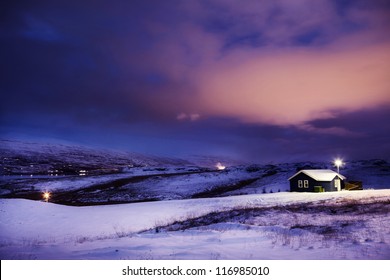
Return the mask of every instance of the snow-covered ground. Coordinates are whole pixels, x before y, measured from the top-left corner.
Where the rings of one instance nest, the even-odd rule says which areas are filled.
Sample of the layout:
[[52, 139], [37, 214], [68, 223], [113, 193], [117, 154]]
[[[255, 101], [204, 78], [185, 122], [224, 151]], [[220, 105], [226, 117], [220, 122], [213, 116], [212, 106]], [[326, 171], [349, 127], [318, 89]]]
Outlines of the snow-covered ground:
[[106, 183], [119, 179], [141, 176], [163, 175], [170, 174], [178, 174], [192, 172], [196, 172], [200, 170], [199, 168], [191, 167], [180, 168], [174, 167], [135, 167], [127, 169], [120, 173], [97, 175], [79, 176], [81, 175], [71, 176], [61, 176], [39, 175], [10, 175], [12, 176], [6, 175], [0, 176], [0, 185], [11, 184], [16, 188], [21, 186], [29, 188], [33, 187], [36, 191], [68, 191], [86, 188], [94, 185]]
[[[232, 166], [227, 160], [210, 157], [199, 158], [195, 161], [148, 156], [125, 152], [105, 151], [70, 145], [29, 143], [0, 139], [0, 259], [390, 259], [390, 189], [390, 162], [378, 159], [347, 162], [340, 172], [352, 181], [362, 181], [365, 191], [329, 193], [290, 193], [288, 178], [301, 169], [333, 168], [332, 163], [311, 162]], [[50, 201], [58, 204], [41, 202], [43, 190], [51, 192]], [[216, 162], [228, 167], [222, 171], [217, 171]], [[114, 205], [107, 204], [138, 202], [138, 203]], [[79, 207], [66, 205], [84, 205]]]
[[0, 259], [390, 259], [390, 218], [389, 213], [390, 189], [349, 192], [345, 191], [336, 193], [284, 193], [260, 194], [213, 198], [163, 201], [115, 205], [74, 207], [21, 199], [0, 199]]
[[160, 157], [149, 155], [143, 155], [135, 153], [92, 148], [84, 146], [54, 143], [24, 142], [24, 141], [0, 139], [0, 175], [71, 175], [88, 174], [92, 175], [116, 173], [124, 169], [131, 167], [162, 166], [178, 166], [189, 165], [189, 162], [181, 159]]
[[[37, 178], [33, 177], [4, 176], [0, 177], [0, 194], [8, 198], [19, 198], [40, 199], [42, 192], [47, 191], [52, 193], [54, 202], [67, 205], [81, 205], [106, 204], [118, 202], [126, 202], [181, 199], [197, 197], [210, 197], [242, 194], [241, 189], [249, 185], [243, 194], [263, 192], [263, 185], [259, 182], [252, 184], [261, 179], [269, 179], [264, 177], [268, 169], [263, 168], [256, 172], [247, 172], [244, 167], [231, 168], [223, 171], [218, 170], [187, 166], [188, 167], [159, 167], [133, 168], [117, 174], [107, 174], [96, 176], [65, 176], [61, 177], [51, 176]], [[272, 189], [286, 191], [288, 187], [288, 181], [284, 178], [286, 174], [274, 175], [275, 183], [269, 183], [268, 190]]]
[[[302, 168], [310, 169], [317, 168], [333, 168], [325, 163], [307, 163], [288, 163], [273, 165], [245, 165], [233, 167], [229, 167], [221, 172], [215, 169], [192, 166], [156, 166], [123, 168], [120, 173], [81, 176], [77, 175], [67, 176], [27, 175], [6, 175], [0, 176], [0, 197], [40, 199], [42, 191], [53, 192], [53, 201], [67, 205], [78, 205], [107, 204], [117, 202], [126, 202], [179, 199], [198, 197], [209, 197], [281, 192], [289, 191], [289, 185], [288, 178]], [[347, 180], [362, 181], [363, 189], [386, 189], [390, 180], [390, 164], [385, 161], [377, 160], [354, 161], [345, 166], [342, 174], [346, 176]]]

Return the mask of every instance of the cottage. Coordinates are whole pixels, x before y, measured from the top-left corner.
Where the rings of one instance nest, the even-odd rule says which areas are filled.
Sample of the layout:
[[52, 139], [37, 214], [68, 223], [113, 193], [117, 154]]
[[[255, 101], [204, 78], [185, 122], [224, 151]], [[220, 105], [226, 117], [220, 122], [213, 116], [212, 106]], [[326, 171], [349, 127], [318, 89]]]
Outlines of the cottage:
[[311, 170], [302, 170], [298, 172], [287, 180], [291, 181], [290, 182], [290, 191], [295, 192], [322, 192], [339, 191], [344, 188], [345, 184], [345, 177], [338, 173], [334, 171], [325, 169], [315, 169]]

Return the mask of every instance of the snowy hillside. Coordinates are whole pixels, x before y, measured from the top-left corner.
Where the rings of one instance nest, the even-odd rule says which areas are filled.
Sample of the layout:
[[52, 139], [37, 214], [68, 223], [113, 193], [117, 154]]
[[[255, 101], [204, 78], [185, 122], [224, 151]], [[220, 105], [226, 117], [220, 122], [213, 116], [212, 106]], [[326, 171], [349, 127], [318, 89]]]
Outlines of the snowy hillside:
[[390, 190], [370, 190], [368, 191], [329, 193], [285, 193], [263, 194], [200, 199], [178, 200], [116, 205], [77, 207], [20, 199], [0, 199], [0, 259], [390, 259]]
[[40, 200], [43, 191], [48, 191], [52, 193], [52, 202], [68, 205], [84, 205], [105, 204], [146, 201], [225, 196], [227, 192], [240, 189], [262, 178], [264, 172], [248, 173], [241, 168], [222, 171], [193, 167], [176, 168], [135, 168], [119, 174], [92, 176], [72, 176], [58, 177], [54, 176], [44, 177], [25, 177], [5, 176], [0, 179], [0, 196], [10, 198], [26, 198]]
[[104, 174], [120, 172], [122, 169], [130, 167], [153, 166], [181, 166], [189, 163], [183, 160], [142, 155], [134, 153], [103, 150], [71, 145], [38, 143], [26, 142], [12, 140], [0, 140], [0, 156], [1, 162], [0, 175], [69, 175]]
[[[1, 167], [3, 174], [0, 178], [0, 197], [7, 198], [26, 198], [36, 200], [42, 200], [42, 192], [47, 191], [52, 193], [51, 202], [67, 205], [76, 205], [80, 206], [163, 200], [216, 197], [289, 191], [289, 185], [288, 178], [301, 169], [314, 169], [318, 168], [333, 169], [332, 163], [310, 162], [231, 166], [227, 160], [218, 163], [227, 167], [223, 170], [217, 170], [217, 160], [212, 157], [195, 157], [198, 163], [202, 162], [209, 167], [199, 167], [186, 160], [160, 158], [129, 153], [96, 150], [82, 147], [63, 145], [28, 143], [3, 140], [0, 147]], [[390, 176], [390, 164], [382, 160], [364, 160], [348, 162], [342, 167], [341, 173], [346, 176], [347, 180], [362, 181], [364, 189], [384, 189], [389, 188]]]
[[[0, 151], [1, 161], [0, 192], [0, 259], [390, 259], [390, 253], [390, 183], [390, 164], [382, 160], [367, 160], [347, 162], [340, 172], [350, 180], [363, 182], [364, 191], [346, 191], [330, 193], [290, 193], [288, 178], [301, 169], [334, 168], [331, 163], [308, 162], [252, 165], [234, 165], [226, 159], [219, 162], [212, 157], [196, 157], [197, 164], [203, 162], [205, 166], [198, 166], [186, 160], [162, 158], [64, 145], [41, 144], [12, 141], [1, 141]], [[42, 192], [50, 192], [49, 203], [43, 202]]]

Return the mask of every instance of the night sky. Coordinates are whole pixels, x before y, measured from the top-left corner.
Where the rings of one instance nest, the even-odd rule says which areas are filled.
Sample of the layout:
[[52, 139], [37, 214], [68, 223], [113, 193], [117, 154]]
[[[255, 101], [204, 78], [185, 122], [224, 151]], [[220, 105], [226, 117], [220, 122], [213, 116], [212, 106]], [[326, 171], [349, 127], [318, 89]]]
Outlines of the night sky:
[[5, 0], [0, 7], [0, 94], [0, 138], [54, 142], [59, 141], [166, 156], [211, 155], [253, 162], [274, 162], [308, 160], [331, 160], [339, 155], [346, 160], [378, 158], [390, 159], [390, 1], [386, 0], [210, 0], [118, 1], [80, 0], [17, 1]]

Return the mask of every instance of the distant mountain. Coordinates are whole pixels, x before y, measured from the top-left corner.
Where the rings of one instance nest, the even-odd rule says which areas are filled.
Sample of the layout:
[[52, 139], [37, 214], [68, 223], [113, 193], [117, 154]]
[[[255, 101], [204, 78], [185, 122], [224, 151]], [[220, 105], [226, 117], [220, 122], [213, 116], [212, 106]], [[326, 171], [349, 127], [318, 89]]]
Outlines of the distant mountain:
[[27, 142], [12, 140], [0, 140], [0, 160], [1, 166], [0, 171], [0, 175], [45, 175], [49, 174], [62, 175], [74, 175], [82, 173], [93, 174], [103, 174], [120, 172], [124, 168], [132, 167], [155, 166], [177, 166], [190, 165], [190, 162], [181, 159], [150, 156], [134, 153], [95, 149], [81, 146], [76, 146], [60, 144], [52, 144], [31, 142]]

